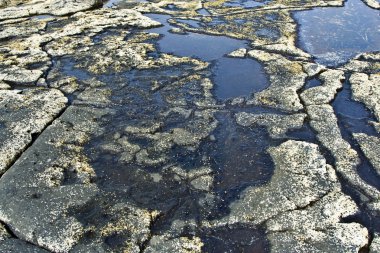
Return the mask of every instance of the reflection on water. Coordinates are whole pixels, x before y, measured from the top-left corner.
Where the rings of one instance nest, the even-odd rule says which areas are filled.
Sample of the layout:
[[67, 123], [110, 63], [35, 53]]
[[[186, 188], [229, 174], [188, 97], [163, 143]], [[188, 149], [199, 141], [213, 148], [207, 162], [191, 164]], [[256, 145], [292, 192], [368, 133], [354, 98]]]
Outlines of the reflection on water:
[[175, 34], [168, 32], [173, 27], [166, 21], [172, 17], [168, 15], [151, 14], [147, 14], [147, 16], [163, 24], [164, 26], [157, 28], [147, 30], [148, 32], [152, 32], [162, 34], [163, 36], [158, 43], [161, 52], [167, 53], [171, 53], [178, 56], [189, 57], [195, 57], [205, 61], [210, 61], [215, 60], [232, 51], [246, 46], [246, 42], [244, 41], [221, 36], [212, 36], [195, 33], [191, 33], [184, 35]]
[[217, 62], [214, 73], [215, 74], [214, 81], [216, 85], [216, 89], [215, 93], [216, 97], [222, 99], [226, 99], [241, 96], [247, 96], [253, 92], [257, 92], [262, 90], [266, 88], [269, 84], [268, 79], [264, 71], [262, 66], [256, 61], [252, 59], [244, 59], [228, 58], [224, 57]]
[[225, 57], [225, 55], [237, 49], [246, 47], [246, 41], [231, 38], [223, 36], [213, 36], [195, 33], [189, 33], [184, 35], [171, 33], [168, 31], [173, 27], [166, 21], [172, 17], [168, 15], [148, 14], [146, 15], [158, 21], [165, 26], [147, 30], [164, 35], [158, 43], [161, 52], [167, 53], [171, 53], [178, 56], [193, 57], [206, 61], [212, 61], [215, 63], [213, 69], [213, 79], [215, 86], [215, 94], [218, 99], [226, 99], [241, 96], [248, 96], [253, 92], [257, 92], [266, 88], [269, 84], [268, 79], [260, 63], [252, 59], [237, 59]]
[[224, 3], [223, 6], [230, 7], [237, 7], [248, 8], [252, 8], [260, 6], [265, 5], [267, 1], [263, 1], [245, 0], [232, 0]]
[[318, 63], [331, 66], [336, 66], [345, 62], [356, 55], [360, 53], [380, 50], [380, 12], [370, 8], [359, 0], [350, 0], [345, 3], [344, 7], [339, 7], [317, 8], [308, 11], [296, 12], [295, 17], [300, 26], [299, 38], [301, 47], [308, 52], [315, 56]]

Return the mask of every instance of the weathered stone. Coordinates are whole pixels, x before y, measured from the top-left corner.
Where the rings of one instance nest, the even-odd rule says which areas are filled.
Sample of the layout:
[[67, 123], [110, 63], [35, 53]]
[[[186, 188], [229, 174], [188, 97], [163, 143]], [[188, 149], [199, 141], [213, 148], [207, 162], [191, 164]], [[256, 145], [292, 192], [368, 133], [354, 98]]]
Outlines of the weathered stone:
[[7, 239], [11, 238], [11, 236], [3, 225], [3, 224], [0, 223], [0, 242], [1, 242]]
[[374, 74], [368, 75], [364, 73], [355, 73], [351, 75], [350, 80], [353, 95], [353, 99], [363, 103], [370, 109], [373, 111], [378, 121], [380, 121], [380, 74]]
[[291, 61], [280, 55], [257, 50], [252, 50], [248, 52], [249, 56], [259, 60], [265, 64], [265, 70], [270, 77], [270, 86], [263, 91], [254, 94], [252, 101], [248, 101], [247, 104], [252, 104], [269, 106], [289, 111], [298, 111], [304, 108], [303, 107], [298, 96], [297, 91], [303, 86], [307, 76], [303, 71], [301, 63], [296, 61]]
[[373, 253], [380, 252], [380, 235], [377, 233], [375, 233], [374, 237], [371, 244], [370, 245], [370, 251], [368, 252]]
[[[234, 202], [230, 206], [231, 212], [227, 217], [222, 219], [228, 224], [243, 223], [248, 223], [259, 224], [272, 218], [286, 211], [307, 207], [311, 203], [317, 201], [333, 189], [337, 181], [334, 171], [327, 165], [325, 160], [318, 150], [317, 145], [304, 142], [292, 141], [288, 141], [278, 146], [269, 150], [275, 164], [275, 170], [270, 182], [263, 186], [259, 187], [249, 187], [240, 194], [240, 199]], [[215, 222], [220, 225], [220, 220]]]
[[1, 70], [0, 71], [0, 76], [2, 76], [1, 80], [4, 81], [17, 84], [33, 84], [42, 76], [43, 72], [40, 70], [28, 70], [23, 68], [15, 67], [11, 67], [13, 68], [8, 68]]
[[[328, 228], [347, 225], [343, 223], [340, 223], [342, 219], [355, 214], [358, 210], [358, 208], [351, 198], [341, 193], [339, 188], [337, 188], [309, 206], [303, 209], [288, 211], [277, 216], [270, 220], [266, 223], [268, 231], [272, 232], [291, 231], [299, 231], [318, 230], [322, 231]], [[362, 244], [364, 239], [364, 246], [367, 238], [362, 238]]]
[[364, 192], [369, 197], [375, 199], [380, 199], [380, 193], [376, 188], [369, 185], [357, 174], [356, 169], [360, 162], [357, 152], [351, 148], [350, 144], [344, 140], [341, 134], [333, 108], [327, 104], [322, 105], [313, 105], [307, 106], [307, 112], [310, 118], [310, 123], [312, 127], [318, 133], [317, 137], [322, 144], [324, 146], [331, 152], [335, 159], [335, 169], [347, 180], [360, 191]]
[[247, 53], [247, 49], [243, 48], [239, 48], [241, 49], [238, 49], [228, 54], [228, 56], [233, 57], [239, 58], [243, 58], [245, 57]]
[[362, 1], [366, 3], [366, 4], [372, 8], [379, 9], [380, 9], [380, 3], [378, 1], [374, 0], [364, 0]]
[[333, 191], [311, 205], [303, 209], [288, 211], [277, 216], [267, 222], [268, 232], [268, 236], [271, 246], [271, 252], [285, 252], [289, 251], [300, 252], [357, 252], [368, 244], [368, 232], [366, 228], [356, 223], [341, 223], [341, 219], [355, 214], [358, 210], [356, 204], [347, 196], [341, 193], [339, 189], [334, 189]]
[[380, 151], [380, 138], [373, 136], [369, 136], [363, 133], [354, 133], [353, 135], [355, 139], [359, 144], [361, 149], [379, 175], [380, 175], [380, 159], [379, 155]]
[[52, 122], [55, 118], [65, 107], [68, 99], [58, 90], [35, 89], [33, 90], [26, 90], [22, 92], [15, 90], [10, 91], [4, 90], [0, 90], [0, 125], [1, 131], [0, 138], [1, 142], [0, 147], [0, 174], [4, 173], [8, 167], [27, 147], [33, 140], [33, 136], [38, 135], [46, 126]]
[[17, 239], [11, 238], [1, 242], [0, 243], [0, 251], [6, 253], [17, 253], [21, 252], [26, 253], [46, 253], [50, 252], [42, 248], [35, 246], [24, 241]]
[[338, 89], [341, 89], [343, 85], [342, 83], [344, 79], [343, 71], [337, 70], [327, 70], [318, 76], [321, 81], [322, 81], [322, 85], [320, 86], [310, 88], [304, 91], [300, 96], [302, 100], [306, 106], [310, 105], [327, 104], [331, 102], [334, 98], [336, 94]]
[[[99, 130], [91, 121], [105, 112], [83, 108], [69, 107], [62, 116], [46, 129], [34, 143], [0, 179], [0, 191], [4, 193], [0, 197], [1, 204], [0, 211], [0, 219], [8, 224], [9, 228], [20, 238], [56, 252], [67, 252], [74, 246], [83, 235], [84, 231], [83, 226], [78, 220], [68, 214], [69, 210], [86, 205], [97, 193], [97, 187], [90, 182], [94, 172], [82, 154], [81, 147], [88, 137], [88, 134]], [[68, 174], [72, 174], [73, 178], [67, 179]]]
[[11, 86], [1, 81], [0, 82], [0, 90], [6, 90], [11, 88]]
[[268, 130], [269, 133], [272, 138], [280, 138], [285, 136], [287, 131], [291, 129], [297, 129], [302, 127], [306, 116], [306, 114], [278, 115], [280, 114], [254, 114], [242, 112], [235, 115], [238, 124], [244, 126], [250, 126], [254, 125], [265, 126]]
[[148, 246], [145, 250], [145, 252], [150, 253], [160, 252], [177, 253], [193, 253], [202, 252], [202, 248], [203, 244], [200, 238], [196, 237], [192, 238], [183, 237], [175, 238], [167, 238], [164, 236], [153, 236], [149, 242]]
[[359, 224], [355, 223], [350, 223], [348, 224], [341, 224], [333, 229], [329, 227], [324, 230], [309, 230], [300, 232], [298, 231], [286, 231], [277, 233], [269, 234], [268, 238], [271, 244], [271, 252], [279, 253], [286, 252], [306, 253], [311, 252], [319, 253], [330, 252], [347, 252], [354, 253], [359, 252], [360, 249], [366, 245], [368, 234], [367, 230]]
[[346, 69], [353, 72], [369, 73], [376, 74], [374, 73], [379, 73], [380, 65], [380, 53], [378, 52], [373, 52], [371, 53], [364, 53], [357, 56], [353, 59], [348, 62], [344, 67]]
[[[241, 126], [266, 126], [272, 137], [285, 137], [287, 130], [301, 128], [306, 117], [305, 108], [321, 143], [334, 155], [338, 172], [373, 201], [365, 205], [375, 216], [380, 209], [376, 190], [358, 177], [355, 169], [359, 161], [357, 154], [341, 136], [332, 107], [326, 108], [341, 87], [342, 71], [328, 69], [312, 62], [311, 56], [296, 47], [297, 27], [291, 12], [319, 6], [341, 6], [344, 0], [264, 1], [251, 9], [227, 0], [203, 2], [199, 0], [120, 1], [117, 8], [91, 10], [100, 3], [94, 0], [78, 2], [0, 0], [0, 42], [0, 70], [0, 93], [20, 84], [34, 84], [60, 90], [69, 96], [71, 106], [57, 119], [58, 113], [44, 126], [44, 130], [0, 180], [0, 219], [18, 239], [0, 231], [0, 252], [44, 252], [43, 248], [57, 252], [202, 252], [202, 234], [224, 226], [263, 226], [272, 252], [357, 252], [368, 243], [368, 231], [357, 223], [343, 223], [341, 219], [355, 215], [358, 209], [352, 200], [342, 193], [333, 168], [328, 165], [315, 144], [289, 141], [268, 150], [275, 164], [274, 176], [252, 182], [239, 182], [237, 188], [219, 190], [219, 173], [225, 173], [215, 153], [226, 137], [234, 140], [236, 129], [243, 140], [250, 133], [265, 132], [260, 129], [236, 127], [232, 114]], [[214, 100], [211, 63], [160, 53], [156, 48], [160, 35], [147, 33], [137, 28], [150, 28], [160, 25], [137, 11], [171, 14], [172, 31], [188, 34], [192, 32], [226, 36], [247, 40], [252, 51], [242, 48], [232, 52], [231, 57], [253, 57], [265, 65], [265, 70], [271, 79], [271, 86], [246, 102], [242, 97], [220, 104]], [[371, 74], [378, 72], [379, 53], [359, 55], [340, 69]], [[301, 95], [297, 94], [307, 79], [318, 78], [323, 82], [321, 87], [306, 90]], [[264, 111], [271, 109], [258, 108], [251, 105], [267, 106], [298, 114], [255, 114], [241, 112]], [[4, 97], [25, 96], [40, 98], [30, 91], [26, 90], [19, 94], [7, 93]], [[18, 113], [17, 103], [9, 102], [11, 109], [3, 108], [5, 115]], [[217, 128], [220, 113], [223, 125], [229, 120], [234, 129]], [[229, 210], [221, 215], [220, 208], [237, 195], [241, 198], [228, 204]], [[198, 23], [198, 28], [179, 20], [188, 19]], [[6, 128], [10, 119], [0, 120], [0, 129]], [[41, 13], [66, 16], [33, 16]], [[246, 145], [237, 146], [237, 153], [246, 149]], [[252, 152], [253, 159], [259, 158], [257, 152]], [[264, 168], [272, 166], [268, 158]], [[53, 97], [59, 102], [62, 95]], [[18, 127], [15, 132], [24, 133]], [[227, 153], [230, 147], [223, 147]], [[371, 247], [376, 245], [376, 237]]]
[[307, 73], [310, 78], [315, 76], [325, 70], [327, 69], [322, 65], [313, 63], [310, 63], [306, 62], [308, 63], [303, 63], [303, 68], [306, 73]]
[[64, 2], [57, 0], [50, 0], [48, 1], [39, 2], [37, 1], [23, 1], [23, 5], [13, 6], [7, 7], [3, 9], [0, 9], [0, 20], [32, 16], [45, 14], [60, 15], [66, 15], [74, 13], [81, 11], [87, 10], [99, 5], [101, 2], [97, 0], [87, 0], [79, 2], [71, 0]]

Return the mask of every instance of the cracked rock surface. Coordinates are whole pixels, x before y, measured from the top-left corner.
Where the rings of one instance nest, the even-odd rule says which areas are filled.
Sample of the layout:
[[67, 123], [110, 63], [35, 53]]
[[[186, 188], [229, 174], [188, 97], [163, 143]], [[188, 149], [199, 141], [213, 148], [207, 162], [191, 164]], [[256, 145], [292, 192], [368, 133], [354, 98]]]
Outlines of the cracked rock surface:
[[[380, 227], [379, 94], [380, 53], [364, 51], [337, 66], [318, 64], [314, 55], [304, 49], [299, 34], [300, 23], [294, 17], [294, 13], [322, 9], [345, 10], [347, 3], [341, 0], [297, 1], [274, 0], [262, 1], [223, 0], [213, 1], [183, 1], [161, 0], [150, 1], [0, 0], [0, 252], [41, 252], [76, 253], [99, 252], [184, 252], [306, 252], [378, 252]], [[225, 99], [218, 96], [218, 90], [247, 89], [244, 85], [250, 85], [246, 94]], [[379, 9], [376, 1], [362, 0], [361, 4], [372, 11]]]

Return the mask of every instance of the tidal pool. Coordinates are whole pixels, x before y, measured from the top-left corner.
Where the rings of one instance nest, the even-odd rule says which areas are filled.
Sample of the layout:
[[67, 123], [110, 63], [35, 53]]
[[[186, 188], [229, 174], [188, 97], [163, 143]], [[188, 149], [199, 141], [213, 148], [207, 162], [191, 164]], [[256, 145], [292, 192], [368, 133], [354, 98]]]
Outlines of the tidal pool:
[[225, 99], [242, 96], [247, 96], [254, 92], [260, 91], [266, 88], [269, 84], [268, 79], [264, 71], [262, 66], [256, 61], [252, 59], [248, 59], [228, 58], [224, 57], [218, 60], [214, 68], [214, 81], [216, 85], [215, 93], [216, 97], [221, 99]]
[[168, 15], [152, 14], [147, 14], [147, 16], [163, 24], [162, 27], [146, 30], [149, 32], [163, 34], [162, 38], [158, 41], [159, 48], [161, 52], [174, 54], [175, 55], [185, 57], [194, 57], [204, 61], [209, 61], [216, 60], [233, 51], [234, 50], [247, 46], [247, 42], [222, 36], [213, 36], [196, 33], [189, 33], [185, 35], [168, 32], [174, 27], [169, 24], [167, 20], [173, 17]]
[[359, 0], [348, 0], [343, 7], [322, 7], [300, 12], [295, 12], [294, 15], [299, 25], [299, 45], [306, 51], [313, 55], [318, 63], [330, 66], [336, 66], [344, 63], [359, 53], [375, 51], [380, 50], [380, 15], [379, 11], [369, 7]]
[[147, 14], [147, 16], [162, 23], [162, 27], [151, 29], [147, 31], [158, 33], [164, 36], [158, 41], [158, 45], [161, 52], [174, 54], [174, 55], [186, 57], [192, 57], [209, 62], [213, 62], [212, 72], [215, 89], [215, 94], [217, 98], [222, 100], [242, 96], [248, 97], [252, 92], [257, 92], [266, 88], [269, 84], [268, 78], [263, 69], [260, 63], [252, 59], [243, 58], [245, 59], [229, 58], [225, 55], [237, 49], [247, 47], [247, 41], [235, 39], [223, 36], [214, 36], [196, 33], [178, 34], [172, 33], [168, 31], [174, 27], [166, 21], [172, 17], [168, 15], [151, 14]]
[[245, 0], [232, 0], [234, 1], [229, 1], [223, 4], [224, 6], [229, 7], [237, 7], [248, 8], [252, 8], [260, 6], [265, 5], [267, 1], [263, 1]]

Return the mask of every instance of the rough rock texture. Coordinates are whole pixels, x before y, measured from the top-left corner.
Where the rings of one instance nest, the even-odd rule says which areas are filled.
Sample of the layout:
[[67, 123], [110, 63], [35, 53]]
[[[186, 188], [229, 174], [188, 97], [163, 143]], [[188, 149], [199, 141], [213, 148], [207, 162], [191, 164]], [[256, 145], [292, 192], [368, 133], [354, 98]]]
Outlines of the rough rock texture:
[[262, 187], [257, 187], [249, 188], [242, 193], [239, 200], [234, 202], [230, 207], [231, 212], [226, 221], [229, 225], [239, 222], [252, 222], [259, 224], [283, 212], [308, 206], [312, 202], [316, 201], [333, 189], [337, 180], [334, 173], [330, 167], [326, 165], [326, 161], [319, 153], [316, 145], [304, 142], [288, 141], [278, 147], [270, 149], [269, 151], [274, 161], [276, 168], [270, 182]]
[[[94, 9], [102, 3], [94, 0], [79, 1], [0, 0], [0, 161], [5, 160], [7, 170], [0, 179], [0, 222], [0, 252], [67, 252], [72, 253], [107, 252], [227, 252], [237, 249], [244, 252], [357, 252], [369, 243], [368, 230], [373, 230], [372, 224], [348, 222], [359, 210], [376, 222], [379, 206], [378, 191], [359, 177], [356, 171], [358, 156], [339, 131], [337, 118], [330, 104], [342, 87], [343, 76], [353, 72], [352, 86], [365, 84], [365, 88], [357, 91], [357, 98], [375, 112], [377, 74], [380, 60], [378, 52], [361, 54], [337, 70], [314, 63], [314, 58], [297, 47], [297, 25], [291, 13], [317, 7], [343, 5], [344, 0], [262, 1], [199, 0], [113, 1], [105, 3], [105, 8]], [[224, 102], [214, 99], [214, 67], [225, 56], [241, 58], [252, 57], [259, 61], [270, 78], [270, 86], [250, 98], [236, 97]], [[191, 51], [185, 58], [159, 51], [168, 38], [191, 38], [194, 32], [199, 36], [218, 35], [247, 40], [246, 46], [231, 47], [211, 63]], [[296, 131], [309, 121], [317, 134], [318, 144], [289, 140], [293, 135], [285, 136], [288, 130]], [[375, 168], [377, 151], [369, 145], [379, 137], [356, 134], [357, 141]], [[362, 193], [358, 206], [341, 189], [340, 178], [345, 187], [352, 187]], [[171, 14], [158, 17], [166, 25], [154, 30], [161, 33], [174, 32], [165, 36], [149, 32], [160, 24], [140, 13]], [[317, 146], [327, 148], [335, 159], [334, 167], [327, 163]], [[296, 138], [314, 140], [315, 134], [306, 127]], [[305, 83], [313, 78], [322, 82], [319, 87], [304, 89]], [[377, 252], [378, 236], [376, 232], [370, 250]]]
[[360, 161], [357, 152], [351, 148], [350, 144], [342, 138], [333, 109], [330, 105], [324, 104], [326, 105], [311, 105], [307, 107], [307, 112], [310, 118], [310, 123], [317, 133], [317, 137], [322, 144], [331, 152], [335, 159], [335, 167], [338, 172], [355, 187], [357, 188], [371, 198], [376, 199], [380, 199], [380, 193], [376, 188], [369, 185], [357, 174], [356, 169]]
[[239, 125], [246, 126], [250, 126], [254, 125], [265, 126], [268, 130], [269, 133], [272, 138], [278, 138], [286, 136], [286, 132], [291, 129], [295, 129], [300, 128], [303, 126], [306, 114], [279, 115], [277, 114], [259, 114], [257, 115], [243, 112], [236, 114], [236, 120]]
[[380, 252], [380, 236], [377, 232], [374, 236], [374, 238], [370, 246], [370, 251], [368, 252], [373, 253]]
[[46, 253], [51, 252], [31, 244], [27, 243], [24, 241], [17, 239], [10, 238], [2, 242], [0, 242], [0, 252], [13, 253], [23, 252], [28, 253]]
[[[341, 218], [355, 214], [358, 210], [356, 204], [347, 196], [340, 192], [340, 187], [333, 169], [328, 165], [315, 144], [295, 141], [289, 141], [269, 150], [275, 164], [276, 168], [271, 180], [266, 186], [249, 188], [240, 195], [240, 199], [230, 205], [231, 212], [225, 220], [226, 224], [245, 223], [259, 224], [265, 222], [267, 226], [268, 236], [271, 246], [271, 252], [286, 252], [293, 249], [297, 252], [307, 252], [311, 249], [315, 252], [356, 252], [367, 244], [368, 232], [364, 227], [356, 223], [340, 223]], [[215, 223], [220, 225], [220, 221]]]
[[16, 18], [47, 14], [58, 15], [66, 15], [93, 8], [100, 5], [102, 1], [96, 0], [88, 0], [80, 1], [70, 0], [63, 2], [59, 0], [37, 1], [39, 0], [31, 0], [27, 1], [22, 1], [22, 5], [13, 6], [7, 7], [7, 2], [3, 3], [0, 7], [5, 5], [6, 8], [0, 10], [0, 20], [12, 18]]
[[357, 210], [356, 204], [347, 196], [338, 191], [334, 190], [317, 202], [303, 209], [286, 212], [278, 216], [267, 222], [269, 234], [269, 239], [272, 243], [271, 252], [284, 252], [288, 251], [301, 252], [358, 252], [361, 248], [367, 244], [368, 236], [368, 232], [362, 225], [355, 223], [340, 223], [341, 219], [355, 213]]
[[1, 131], [0, 136], [0, 174], [4, 173], [8, 167], [28, 146], [33, 140], [33, 136], [37, 135], [49, 124], [53, 121], [66, 106], [67, 99], [60, 91], [52, 89], [35, 89], [22, 91], [12, 90], [0, 90], [0, 127]]
[[363, 133], [357, 133], [352, 135], [354, 136], [354, 137], [359, 144], [361, 149], [369, 160], [379, 175], [380, 175], [380, 158], [378, 154], [379, 154], [380, 150], [380, 138], [373, 136], [369, 136]]
[[[89, 109], [69, 107], [61, 117], [45, 130], [35, 142], [0, 179], [0, 191], [4, 193], [0, 197], [2, 204], [0, 208], [0, 219], [8, 224], [9, 228], [20, 238], [55, 252], [67, 252], [80, 238], [84, 232], [82, 224], [68, 214], [70, 209], [84, 206], [97, 192], [97, 187], [90, 183], [94, 173], [92, 169], [81, 154], [80, 143], [85, 141], [94, 126], [92, 121], [98, 112]], [[70, 170], [75, 171], [74, 178], [66, 179]], [[40, 160], [41, 156], [49, 159]]]
[[322, 83], [322, 85], [320, 86], [310, 88], [301, 93], [300, 97], [306, 106], [310, 105], [327, 104], [331, 102], [334, 98], [337, 92], [337, 90], [342, 88], [342, 83], [344, 79], [344, 72], [339, 70], [327, 70], [318, 76]]
[[351, 75], [350, 80], [353, 95], [353, 99], [363, 103], [370, 109], [374, 112], [374, 114], [378, 121], [380, 121], [380, 74], [374, 74], [368, 75], [364, 73], [355, 73]]
[[267, 52], [255, 50], [250, 50], [247, 55], [265, 63], [265, 70], [270, 77], [270, 85], [266, 90], [254, 94], [253, 100], [246, 103], [252, 104], [269, 106], [289, 111], [298, 111], [304, 108], [303, 107], [298, 96], [297, 91], [303, 86], [307, 75], [303, 72], [302, 63], [295, 61], [290, 61], [280, 55], [267, 53]]
[[370, 53], [365, 53], [357, 55], [354, 59], [350, 60], [345, 66], [344, 64], [344, 69], [346, 69], [350, 71], [358, 72], [370, 74], [374, 74], [379, 73], [380, 65], [380, 52], [368, 52]]
[[203, 251], [201, 249], [203, 245], [200, 239], [196, 237], [192, 238], [183, 237], [168, 239], [170, 238], [165, 238], [165, 236], [153, 236], [153, 237], [150, 241], [148, 246], [145, 250], [144, 252], [151, 253], [160, 252], [177, 253], [175, 252], [184, 253], [199, 253]]
[[378, 1], [374, 0], [363, 0], [363, 2], [364, 2], [369, 6], [376, 9], [380, 9], [380, 3]]

